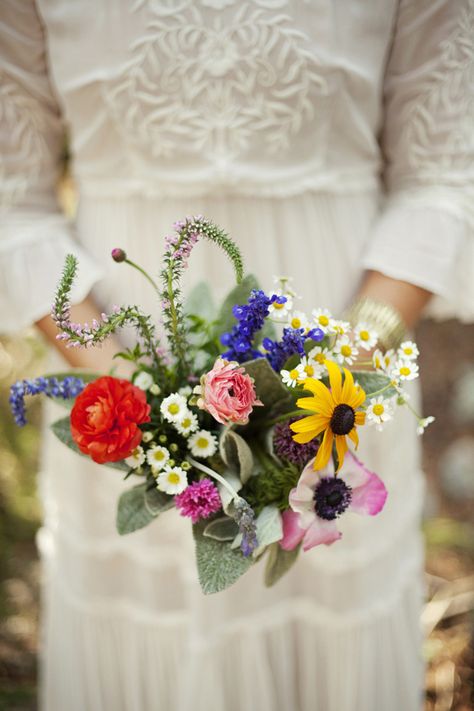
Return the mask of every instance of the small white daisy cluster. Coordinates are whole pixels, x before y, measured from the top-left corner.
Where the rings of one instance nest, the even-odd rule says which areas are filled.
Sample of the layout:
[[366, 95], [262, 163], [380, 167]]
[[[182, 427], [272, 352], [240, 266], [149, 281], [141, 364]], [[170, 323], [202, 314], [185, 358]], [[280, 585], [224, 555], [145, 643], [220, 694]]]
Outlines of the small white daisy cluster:
[[396, 351], [392, 349], [383, 353], [378, 349], [373, 354], [373, 364], [376, 371], [382, 372], [390, 377], [399, 384], [403, 381], [415, 380], [419, 374], [419, 368], [416, 362], [419, 352], [417, 345], [411, 341], [404, 341]]
[[[127, 465], [138, 471], [143, 464], [147, 463], [156, 479], [158, 489], [170, 495], [180, 494], [188, 486], [187, 473], [190, 468], [190, 464], [184, 460], [179, 466], [174, 458], [179, 449], [178, 445], [174, 443], [169, 444], [167, 435], [158, 435], [148, 431], [143, 434], [142, 442], [126, 460]], [[163, 419], [168, 423], [181, 435], [187, 439], [187, 445], [188, 449], [194, 457], [207, 458], [215, 454], [218, 445], [216, 436], [206, 430], [199, 430], [199, 423], [196, 414], [191, 411], [187, 399], [192, 393], [191, 387], [185, 386], [162, 400], [160, 410]]]
[[303, 328], [307, 331], [318, 327], [323, 333], [325, 337], [321, 345], [316, 346], [290, 370], [281, 370], [282, 382], [292, 388], [303, 384], [305, 379], [310, 378], [319, 379], [327, 374], [324, 360], [332, 360], [345, 367], [351, 367], [360, 356], [362, 351], [369, 351], [377, 344], [378, 334], [364, 323], [357, 324], [355, 328], [351, 328], [349, 322], [335, 319], [327, 309], [322, 308], [313, 310], [310, 319], [301, 311], [292, 311], [290, 303], [286, 324], [294, 328]]

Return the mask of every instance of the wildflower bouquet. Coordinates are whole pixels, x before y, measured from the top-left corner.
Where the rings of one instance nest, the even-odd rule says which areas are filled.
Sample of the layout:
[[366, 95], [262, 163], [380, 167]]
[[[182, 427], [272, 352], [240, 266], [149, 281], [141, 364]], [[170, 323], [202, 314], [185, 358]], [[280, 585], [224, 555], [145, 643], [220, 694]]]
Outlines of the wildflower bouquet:
[[[416, 344], [405, 341], [396, 353], [376, 351], [362, 363], [366, 370], [350, 369], [377, 345], [377, 335], [363, 324], [351, 325], [333, 318], [327, 310], [315, 309], [310, 317], [294, 307], [296, 297], [287, 278], [280, 278], [274, 291], [262, 292], [253, 276], [244, 277], [241, 257], [236, 245], [218, 226], [200, 216], [175, 223], [175, 233], [167, 238], [160, 283], [118, 249], [112, 251], [113, 260], [139, 270], [157, 292], [162, 316], [160, 337], [153, 319], [135, 306], [118, 306], [89, 325], [71, 322], [69, 297], [77, 268], [76, 258], [68, 255], [51, 314], [59, 329], [58, 337], [72, 348], [99, 346], [106, 338], [126, 325], [134, 327], [137, 335], [135, 346], [115, 355], [133, 363], [132, 380], [101, 374], [67, 373], [18, 382], [12, 386], [10, 402], [17, 424], [25, 425], [25, 395], [43, 393], [63, 403], [71, 411], [51, 427], [61, 442], [100, 464], [114, 467], [140, 481], [120, 496], [117, 512], [117, 532], [127, 534], [148, 525], [171, 508], [192, 521], [198, 575], [204, 593], [215, 593], [229, 587], [256, 562], [265, 557], [265, 584], [272, 585], [290, 568], [299, 553], [320, 544], [329, 545], [341, 538], [336, 520], [347, 511], [373, 516], [381, 511], [388, 495], [382, 480], [348, 451], [348, 440], [357, 448], [359, 428], [366, 424], [381, 429], [392, 416], [396, 404], [408, 404], [401, 385], [418, 375]], [[224, 250], [235, 268], [237, 285], [217, 309], [208, 288], [202, 283], [183, 301], [179, 282], [195, 242], [206, 238]], [[418, 418], [420, 431], [431, 420]]]

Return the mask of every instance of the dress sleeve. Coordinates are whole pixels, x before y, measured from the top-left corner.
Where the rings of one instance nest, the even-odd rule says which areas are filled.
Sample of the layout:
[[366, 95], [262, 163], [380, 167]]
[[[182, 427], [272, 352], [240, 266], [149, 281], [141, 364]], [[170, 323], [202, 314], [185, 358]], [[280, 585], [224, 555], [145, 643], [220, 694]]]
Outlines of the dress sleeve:
[[100, 275], [99, 268], [74, 240], [72, 227], [59, 208], [56, 193], [61, 153], [64, 147], [64, 125], [49, 81], [43, 28], [33, 0], [1, 0], [0, 5], [0, 332], [14, 331], [35, 321], [49, 312], [55, 289], [67, 252], [75, 253], [80, 258], [80, 271], [72, 299], [77, 302], [84, 298]]
[[385, 116], [381, 134], [381, 142], [385, 160], [384, 176], [387, 192], [386, 205], [376, 224], [363, 259], [363, 266], [420, 286], [441, 297], [433, 300], [432, 313], [441, 316], [456, 316], [466, 321], [474, 316], [474, 0], [401, 0], [394, 40], [387, 67], [384, 90]]

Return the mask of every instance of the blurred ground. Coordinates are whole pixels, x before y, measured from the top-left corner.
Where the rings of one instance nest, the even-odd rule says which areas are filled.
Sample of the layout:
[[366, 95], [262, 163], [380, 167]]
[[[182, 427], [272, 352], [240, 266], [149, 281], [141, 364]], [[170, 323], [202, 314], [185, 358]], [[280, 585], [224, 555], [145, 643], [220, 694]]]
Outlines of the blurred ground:
[[[425, 711], [471, 711], [474, 707], [474, 527], [472, 516], [474, 500], [474, 326], [462, 326], [453, 320], [439, 325], [427, 320], [418, 328], [417, 339], [421, 352], [420, 364], [423, 375], [424, 412], [438, 418], [424, 436], [424, 461], [429, 483], [425, 528], [427, 551], [426, 573], [428, 597], [422, 620], [427, 636], [424, 651], [427, 662]], [[36, 707], [36, 658], [38, 646], [38, 602], [39, 568], [33, 539], [41, 516], [35, 490], [39, 439], [40, 403], [31, 401], [29, 411], [30, 425], [21, 430], [15, 427], [7, 412], [8, 386], [19, 377], [34, 377], [42, 372], [42, 346], [31, 331], [20, 339], [0, 340], [0, 711], [34, 711]]]

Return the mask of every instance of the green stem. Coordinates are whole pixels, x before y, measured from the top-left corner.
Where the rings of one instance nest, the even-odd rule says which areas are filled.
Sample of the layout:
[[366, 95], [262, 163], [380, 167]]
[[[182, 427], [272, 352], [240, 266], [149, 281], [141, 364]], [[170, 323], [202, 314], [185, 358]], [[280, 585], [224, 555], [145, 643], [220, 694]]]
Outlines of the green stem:
[[278, 423], [293, 418], [291, 417], [302, 416], [312, 415], [316, 414], [312, 411], [299, 409], [285, 414], [273, 419], [269, 421], [268, 426], [272, 426]]
[[130, 259], [126, 258], [124, 261], [142, 274], [150, 283], [159, 296], [161, 294], [157, 285], [147, 272], [141, 267]]
[[193, 457], [187, 456], [187, 461], [193, 466], [204, 473], [213, 478], [223, 485], [229, 492], [232, 496], [233, 499], [239, 499], [240, 497], [238, 493], [234, 489], [227, 481], [226, 479], [216, 472], [208, 467], [204, 465], [192, 458]]
[[389, 389], [393, 387], [394, 387], [391, 381], [387, 385], [380, 389], [376, 391], [372, 392], [367, 395], [367, 399], [371, 399], [375, 396], [382, 394]]

